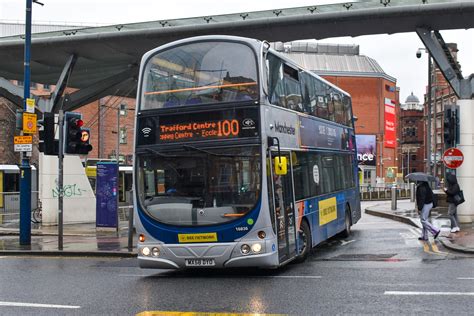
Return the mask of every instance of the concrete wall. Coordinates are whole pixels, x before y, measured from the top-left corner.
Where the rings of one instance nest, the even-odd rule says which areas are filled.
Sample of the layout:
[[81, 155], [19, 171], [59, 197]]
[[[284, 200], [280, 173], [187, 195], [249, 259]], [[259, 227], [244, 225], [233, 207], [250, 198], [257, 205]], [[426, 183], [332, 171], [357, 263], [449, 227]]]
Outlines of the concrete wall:
[[[85, 172], [80, 159], [78, 156], [66, 156], [64, 159], [64, 179], [63, 183], [64, 197], [63, 218], [65, 224], [95, 222], [96, 220], [96, 201], [94, 193]], [[58, 212], [58, 197], [59, 189], [57, 184], [58, 178], [58, 158], [54, 156], [45, 156], [41, 153], [40, 157], [39, 190], [42, 203], [42, 220], [44, 225], [56, 225]]]

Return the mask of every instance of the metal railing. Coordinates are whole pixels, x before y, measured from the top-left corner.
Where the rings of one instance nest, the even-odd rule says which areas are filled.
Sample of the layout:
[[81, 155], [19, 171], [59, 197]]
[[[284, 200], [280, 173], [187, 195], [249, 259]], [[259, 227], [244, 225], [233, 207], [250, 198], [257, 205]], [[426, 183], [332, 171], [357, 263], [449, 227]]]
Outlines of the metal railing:
[[[359, 188], [361, 201], [378, 200], [390, 200], [392, 197], [392, 185], [390, 184], [382, 186], [383, 185], [373, 187], [368, 185], [361, 185]], [[397, 194], [397, 198], [410, 198], [410, 188], [408, 184], [400, 184], [402, 185], [397, 185], [396, 190]]]

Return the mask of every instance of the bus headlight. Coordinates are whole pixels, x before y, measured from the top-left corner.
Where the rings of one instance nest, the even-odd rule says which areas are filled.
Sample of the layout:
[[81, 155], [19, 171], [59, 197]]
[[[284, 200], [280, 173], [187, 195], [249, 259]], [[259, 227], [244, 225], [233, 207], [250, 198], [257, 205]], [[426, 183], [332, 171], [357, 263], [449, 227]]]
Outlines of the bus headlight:
[[251, 249], [249, 245], [245, 244], [244, 243], [241, 247], [241, 253], [244, 254], [244, 255], [249, 253]]
[[257, 243], [256, 243], [252, 245], [251, 248], [254, 253], [259, 253], [262, 249], [262, 248], [261, 244]]
[[149, 247], [143, 247], [141, 251], [144, 256], [149, 256], [151, 252]]
[[154, 257], [158, 257], [160, 255], [160, 251], [159, 248], [155, 247], [153, 247], [152, 250], [152, 254]]

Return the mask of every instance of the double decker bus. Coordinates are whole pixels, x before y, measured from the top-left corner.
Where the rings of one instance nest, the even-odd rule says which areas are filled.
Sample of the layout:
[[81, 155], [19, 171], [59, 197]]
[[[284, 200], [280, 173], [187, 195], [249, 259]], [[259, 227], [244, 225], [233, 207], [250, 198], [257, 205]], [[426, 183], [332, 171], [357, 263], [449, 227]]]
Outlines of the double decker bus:
[[201, 36], [173, 42], [146, 53], [141, 62], [137, 101], [134, 163], [135, 209], [139, 264], [141, 268], [234, 267], [278, 267], [293, 261], [304, 261], [312, 247], [337, 234], [349, 235], [351, 227], [361, 217], [357, 177], [356, 153], [351, 100], [347, 93], [312, 73], [303, 69], [271, 48], [269, 43], [247, 38], [227, 36]]

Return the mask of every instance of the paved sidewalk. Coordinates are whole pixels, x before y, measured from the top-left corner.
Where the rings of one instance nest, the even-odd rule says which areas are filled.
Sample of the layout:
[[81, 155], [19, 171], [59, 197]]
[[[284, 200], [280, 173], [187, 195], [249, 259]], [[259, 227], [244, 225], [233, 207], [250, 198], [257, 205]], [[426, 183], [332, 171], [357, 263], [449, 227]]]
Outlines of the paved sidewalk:
[[[450, 233], [450, 221], [445, 212], [434, 209], [431, 214], [431, 219], [434, 225], [441, 228], [441, 232], [438, 238], [441, 243], [447, 248], [449, 249], [466, 253], [474, 253], [474, 224], [461, 224], [461, 231], [457, 233]], [[389, 202], [382, 203], [366, 208], [365, 211], [368, 214], [387, 218], [405, 223], [417, 227], [422, 228], [421, 223], [417, 211], [415, 211], [415, 203], [408, 200], [399, 200], [397, 203], [397, 210], [391, 210], [391, 203]]]
[[95, 223], [85, 224], [70, 224], [64, 225], [63, 232], [63, 251], [58, 250], [58, 226], [44, 226], [32, 223], [31, 245], [27, 246], [23, 246], [19, 244], [19, 222], [6, 224], [0, 225], [0, 255], [20, 255], [25, 254], [32, 255], [36, 254], [58, 256], [56, 255], [79, 256], [107, 256], [130, 257], [136, 256], [136, 236], [133, 236], [133, 248], [128, 250], [128, 222], [121, 222], [119, 231], [114, 229], [106, 231], [96, 230]]

